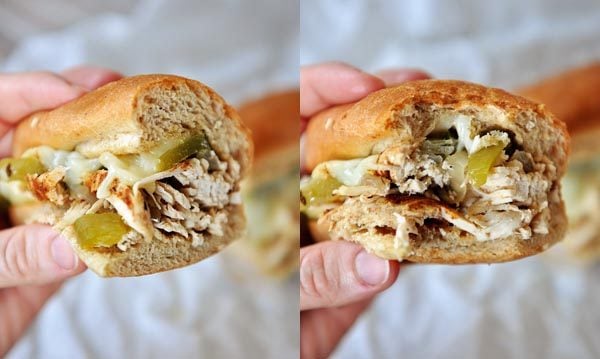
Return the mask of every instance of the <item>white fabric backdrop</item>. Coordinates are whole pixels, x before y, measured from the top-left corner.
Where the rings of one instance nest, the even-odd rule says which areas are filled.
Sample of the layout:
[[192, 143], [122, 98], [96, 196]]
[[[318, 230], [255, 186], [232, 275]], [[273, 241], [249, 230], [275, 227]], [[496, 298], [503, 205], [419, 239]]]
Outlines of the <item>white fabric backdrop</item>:
[[[453, 267], [445, 266], [412, 266], [403, 270], [397, 283], [377, 300], [366, 315], [362, 317], [337, 350], [335, 358], [595, 358], [600, 357], [600, 307], [600, 267], [576, 268], [556, 264], [543, 256], [506, 264]], [[464, 79], [511, 89], [571, 66], [581, 65], [600, 57], [600, 5], [597, 1], [523, 0], [489, 1], [468, 0], [362, 1], [333, 1], [305, 0], [301, 3], [301, 64], [332, 60], [342, 60], [371, 71], [389, 67], [404, 66], [424, 68], [436, 77]]]
[[[89, 272], [68, 282], [56, 297], [51, 300], [31, 329], [9, 354], [9, 358], [296, 358], [299, 354], [298, 279], [276, 284], [253, 274], [227, 252], [184, 269], [141, 278], [104, 280]], [[298, 84], [299, 34], [298, 1], [280, 1], [206, 0], [201, 2], [148, 0], [140, 2], [131, 16], [100, 14], [58, 31], [27, 39], [17, 48], [0, 68], [6, 72], [40, 69], [60, 70], [81, 63], [93, 63], [113, 68], [128, 74], [159, 72], [180, 74], [204, 81], [234, 104], [267, 91], [294, 86]]]

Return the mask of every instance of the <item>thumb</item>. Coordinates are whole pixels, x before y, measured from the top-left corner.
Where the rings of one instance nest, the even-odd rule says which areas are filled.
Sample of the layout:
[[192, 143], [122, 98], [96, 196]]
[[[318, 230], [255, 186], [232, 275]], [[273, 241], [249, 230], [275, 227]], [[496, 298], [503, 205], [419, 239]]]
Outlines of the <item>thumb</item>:
[[14, 227], [0, 232], [0, 288], [32, 284], [40, 284], [54, 282], [82, 272], [86, 267], [76, 255], [67, 241], [57, 232], [47, 225], [27, 225]]
[[353, 243], [341, 241], [329, 241], [301, 248], [300, 262], [300, 306], [301, 310], [329, 307], [341, 306], [371, 297], [389, 287], [396, 280], [399, 270], [399, 263], [395, 261], [388, 261], [367, 253], [361, 246]]

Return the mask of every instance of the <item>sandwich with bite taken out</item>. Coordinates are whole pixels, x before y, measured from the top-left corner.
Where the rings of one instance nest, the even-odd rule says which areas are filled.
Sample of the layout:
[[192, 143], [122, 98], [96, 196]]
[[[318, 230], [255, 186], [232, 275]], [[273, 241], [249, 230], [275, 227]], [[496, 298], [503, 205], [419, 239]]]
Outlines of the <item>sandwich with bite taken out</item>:
[[560, 191], [560, 181], [566, 169], [569, 141], [565, 126], [541, 105], [501, 90], [460, 81], [442, 80], [421, 80], [374, 92], [356, 103], [330, 108], [310, 120], [306, 133], [306, 165], [311, 174], [301, 181], [302, 212], [325, 228], [331, 238], [358, 242], [370, 252], [384, 258], [423, 263], [488, 263], [509, 261], [541, 252], [563, 238], [567, 223]]
[[61, 231], [87, 266], [101, 276], [137, 276], [173, 269], [194, 263], [219, 251], [244, 234], [245, 222], [240, 192], [240, 182], [248, 170], [252, 153], [252, 143], [235, 110], [210, 88], [196, 81], [172, 75], [142, 75], [123, 79], [106, 85], [56, 109], [33, 114], [19, 125], [14, 136], [13, 157], [0, 161], [0, 192], [11, 204], [10, 213], [14, 223], [48, 223]]

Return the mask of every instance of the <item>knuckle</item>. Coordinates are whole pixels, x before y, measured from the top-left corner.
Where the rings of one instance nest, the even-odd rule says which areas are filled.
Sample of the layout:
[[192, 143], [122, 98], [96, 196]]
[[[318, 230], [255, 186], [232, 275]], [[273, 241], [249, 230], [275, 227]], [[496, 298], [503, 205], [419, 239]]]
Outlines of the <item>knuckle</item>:
[[27, 242], [23, 231], [17, 230], [13, 231], [10, 231], [5, 239], [1, 241], [0, 250], [0, 267], [2, 271], [2, 276], [9, 279], [26, 279], [28, 274], [32, 269], [32, 263], [36, 262], [32, 260], [30, 251], [27, 250]]
[[320, 250], [311, 255], [303, 258], [300, 267], [300, 277], [301, 293], [314, 298], [319, 298], [324, 305], [332, 305], [336, 302], [337, 294], [339, 291], [341, 282], [339, 278], [339, 272], [335, 263], [328, 263], [326, 257]]

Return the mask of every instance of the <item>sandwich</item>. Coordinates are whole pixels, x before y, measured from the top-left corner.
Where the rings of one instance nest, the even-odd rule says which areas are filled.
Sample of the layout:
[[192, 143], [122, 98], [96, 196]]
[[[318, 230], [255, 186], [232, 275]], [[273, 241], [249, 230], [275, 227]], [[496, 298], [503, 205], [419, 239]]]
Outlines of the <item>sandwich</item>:
[[572, 69], [518, 90], [519, 94], [533, 100], [545, 103], [549, 110], [565, 122], [572, 139], [572, 151], [567, 172], [562, 181], [563, 192], [569, 224], [567, 234], [560, 247], [572, 259], [586, 263], [600, 258], [600, 141], [600, 97], [600, 61], [586, 66]]
[[560, 189], [560, 180], [565, 171], [569, 149], [569, 138], [564, 124], [541, 105], [497, 89], [460, 81], [440, 80], [421, 80], [374, 92], [356, 103], [334, 107], [316, 115], [308, 124], [305, 140], [305, 162], [311, 176], [301, 179], [302, 212], [325, 225], [331, 238], [355, 241], [381, 258], [424, 263], [488, 263], [509, 261], [541, 252], [562, 238], [567, 225]]
[[245, 222], [240, 192], [240, 183], [251, 163], [252, 143], [235, 110], [210, 88], [196, 81], [171, 75], [143, 75], [126, 78], [106, 85], [58, 108], [33, 114], [20, 123], [14, 134], [12, 157], [0, 161], [0, 193], [10, 202], [13, 221], [17, 223], [46, 223], [52, 225], [67, 238], [80, 258], [99, 276], [138, 276], [177, 268], [197, 262], [219, 251], [244, 234]]
[[248, 259], [263, 273], [271, 277], [286, 278], [297, 270], [299, 263], [299, 215], [298, 211], [299, 199], [298, 188], [300, 179], [298, 142], [300, 129], [299, 106], [300, 95], [297, 89], [270, 94], [265, 97], [242, 105], [239, 110], [242, 121], [251, 131], [255, 148], [254, 162], [250, 174], [242, 183], [242, 195], [248, 220], [248, 229], [246, 237], [232, 246], [238, 254]]

